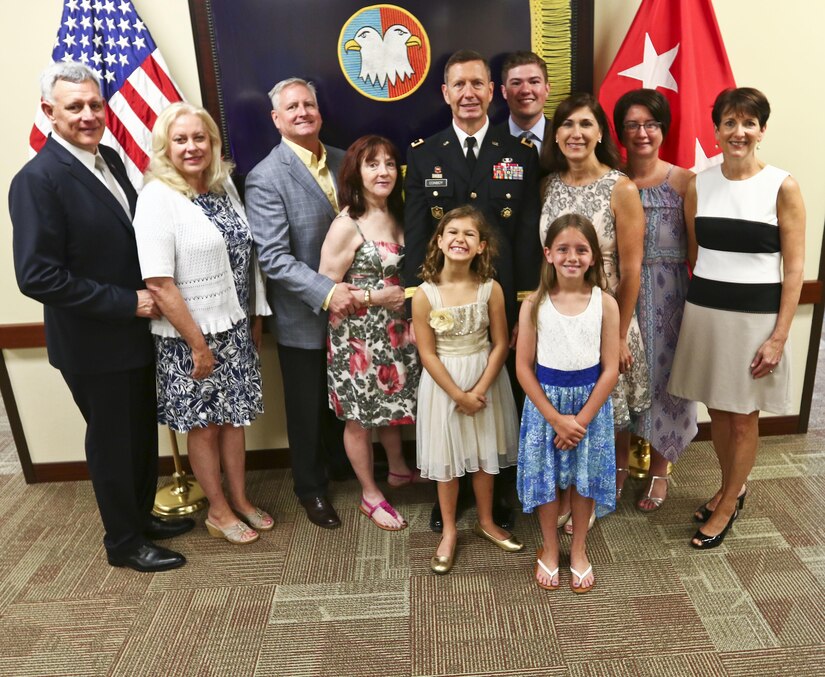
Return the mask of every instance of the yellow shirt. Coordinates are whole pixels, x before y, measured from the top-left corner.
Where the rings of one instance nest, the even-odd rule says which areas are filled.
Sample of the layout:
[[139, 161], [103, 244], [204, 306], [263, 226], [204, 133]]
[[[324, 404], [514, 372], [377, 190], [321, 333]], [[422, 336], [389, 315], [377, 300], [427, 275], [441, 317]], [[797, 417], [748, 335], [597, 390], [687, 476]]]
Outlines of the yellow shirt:
[[[282, 136], [282, 141], [292, 150], [307, 168], [327, 197], [335, 212], [339, 211], [335, 186], [326, 161], [327, 155], [325, 147], [321, 144], [321, 157], [319, 158], [312, 152]], [[337, 285], [333, 285], [322, 304], [322, 310], [327, 310], [332, 296]]]
[[282, 141], [287, 144], [289, 148], [293, 150], [300, 160], [304, 164], [323, 191], [336, 213], [339, 211], [335, 186], [326, 161], [327, 157], [327, 153], [325, 147], [321, 143], [321, 157], [319, 158], [312, 152], [282, 137]]

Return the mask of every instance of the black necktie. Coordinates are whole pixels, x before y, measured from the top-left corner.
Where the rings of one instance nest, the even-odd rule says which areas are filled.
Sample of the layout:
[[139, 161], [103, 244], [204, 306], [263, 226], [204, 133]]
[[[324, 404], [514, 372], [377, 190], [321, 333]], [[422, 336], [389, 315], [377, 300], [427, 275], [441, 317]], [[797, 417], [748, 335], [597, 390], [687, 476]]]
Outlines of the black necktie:
[[476, 156], [474, 150], [476, 143], [476, 139], [472, 136], [468, 136], [466, 140], [467, 150], [466, 158], [468, 167], [472, 175], [472, 173], [476, 163]]

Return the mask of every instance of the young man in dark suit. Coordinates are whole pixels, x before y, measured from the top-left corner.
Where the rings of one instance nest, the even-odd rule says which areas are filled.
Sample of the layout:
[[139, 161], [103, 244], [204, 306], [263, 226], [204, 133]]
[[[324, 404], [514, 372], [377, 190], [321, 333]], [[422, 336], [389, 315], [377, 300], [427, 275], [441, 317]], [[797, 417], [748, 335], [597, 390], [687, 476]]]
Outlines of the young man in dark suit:
[[44, 318], [49, 362], [60, 370], [87, 424], [85, 446], [88, 468], [105, 531], [104, 542], [110, 564], [153, 573], [185, 564], [184, 555], [153, 544], [152, 540], [178, 535], [194, 527], [193, 520], [163, 521], [151, 515], [157, 483], [157, 431], [153, 348], [148, 319], [159, 315], [151, 296], [143, 285], [131, 219], [137, 197], [117, 152], [100, 144], [105, 128], [105, 106], [97, 75], [83, 64], [61, 62], [52, 65], [41, 75], [42, 107], [54, 130], [41, 150], [13, 179], [9, 194], [15, 269], [19, 287], [24, 294], [44, 304]]
[[544, 108], [550, 89], [545, 61], [533, 52], [527, 51], [520, 51], [509, 54], [502, 65], [502, 76], [501, 93], [508, 105], [510, 114], [506, 122], [501, 125], [514, 137], [524, 137], [532, 141], [539, 155], [541, 154], [542, 146], [551, 126], [544, 113]]

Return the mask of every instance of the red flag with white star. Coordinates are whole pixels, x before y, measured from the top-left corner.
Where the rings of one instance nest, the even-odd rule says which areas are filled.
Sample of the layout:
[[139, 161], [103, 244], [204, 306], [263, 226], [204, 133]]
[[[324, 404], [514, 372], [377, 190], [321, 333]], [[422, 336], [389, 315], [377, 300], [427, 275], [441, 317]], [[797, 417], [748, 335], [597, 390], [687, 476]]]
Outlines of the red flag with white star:
[[712, 104], [719, 92], [728, 87], [735, 87], [735, 82], [713, 9], [711, 0], [643, 0], [611, 67], [605, 77], [599, 92], [599, 100], [611, 121], [615, 102], [624, 92], [642, 87], [656, 89], [668, 99], [672, 114], [672, 125], [660, 151], [662, 158], [677, 165], [699, 171], [719, 160], [711, 117]]

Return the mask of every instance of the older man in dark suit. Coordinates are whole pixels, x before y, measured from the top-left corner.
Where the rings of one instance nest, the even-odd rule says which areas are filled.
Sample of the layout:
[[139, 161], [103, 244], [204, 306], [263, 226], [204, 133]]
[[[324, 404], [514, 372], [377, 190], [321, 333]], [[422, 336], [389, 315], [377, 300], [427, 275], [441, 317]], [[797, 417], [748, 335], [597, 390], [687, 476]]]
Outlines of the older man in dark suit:
[[60, 370], [87, 424], [85, 446], [88, 467], [105, 531], [104, 541], [109, 563], [151, 573], [181, 566], [186, 561], [183, 555], [154, 544], [151, 540], [173, 536], [193, 528], [192, 519], [166, 522], [151, 515], [157, 479], [157, 434], [153, 350], [147, 319], [157, 316], [156, 306], [142, 282], [131, 219], [137, 196], [115, 151], [99, 143], [105, 130], [105, 107], [97, 75], [86, 66], [69, 62], [53, 64], [41, 77], [42, 107], [54, 130], [40, 152], [12, 180], [9, 197], [13, 231], [14, 260], [18, 284], [23, 293], [43, 303], [49, 363]]
[[322, 122], [314, 85], [298, 78], [291, 78], [278, 83], [270, 93], [273, 108], [272, 119], [283, 140], [248, 174], [246, 181], [246, 208], [261, 267], [267, 277], [267, 296], [273, 311], [269, 328], [276, 335], [284, 390], [288, 436], [295, 491], [311, 522], [323, 528], [334, 528], [340, 525], [339, 517], [328, 499], [326, 462], [347, 464], [343, 443], [343, 425], [329, 409], [327, 400], [326, 353], [327, 311], [345, 315], [355, 309], [357, 302], [346, 283], [334, 284], [331, 279], [318, 273], [322, 245], [330, 225], [338, 212], [336, 177], [345, 152], [322, 144], [319, 137]]

